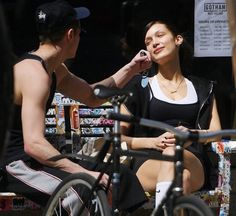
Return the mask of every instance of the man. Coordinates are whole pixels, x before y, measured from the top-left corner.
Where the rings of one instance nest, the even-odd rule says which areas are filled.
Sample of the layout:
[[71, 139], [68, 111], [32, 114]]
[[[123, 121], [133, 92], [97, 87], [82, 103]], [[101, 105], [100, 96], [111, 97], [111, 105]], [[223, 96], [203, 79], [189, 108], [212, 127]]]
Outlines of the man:
[[[45, 114], [51, 103], [55, 90], [67, 96], [90, 106], [97, 106], [104, 102], [96, 97], [93, 93], [93, 89], [96, 84], [90, 85], [85, 81], [72, 74], [63, 62], [67, 59], [74, 57], [80, 40], [80, 34], [81, 30], [79, 20], [89, 16], [89, 10], [86, 8], [73, 8], [65, 1], [60, 0], [40, 5], [36, 12], [36, 21], [40, 42], [38, 49], [24, 55], [14, 67], [14, 114], [13, 118], [15, 121], [10, 131], [10, 142], [7, 147], [4, 162], [4, 168], [7, 175], [7, 181], [6, 190], [22, 194], [40, 204], [45, 205], [50, 195], [61, 181], [65, 177], [70, 173], [83, 172], [87, 173], [97, 178], [100, 172], [91, 171], [83, 166], [73, 162], [68, 159], [62, 159], [55, 162], [47, 160], [56, 155], [61, 154], [44, 138], [45, 122]], [[143, 71], [151, 66], [150, 56], [141, 56], [139, 52], [130, 62], [113, 75], [98, 83], [107, 86], [112, 86], [123, 87], [129, 79], [139, 72]], [[128, 178], [132, 177], [132, 183], [127, 184], [127, 198], [120, 203], [120, 208], [129, 209], [145, 201], [145, 196], [135, 176], [130, 173]], [[130, 203], [130, 197], [134, 191], [139, 194], [134, 202]], [[108, 175], [104, 175], [100, 182], [103, 184], [107, 184]]]

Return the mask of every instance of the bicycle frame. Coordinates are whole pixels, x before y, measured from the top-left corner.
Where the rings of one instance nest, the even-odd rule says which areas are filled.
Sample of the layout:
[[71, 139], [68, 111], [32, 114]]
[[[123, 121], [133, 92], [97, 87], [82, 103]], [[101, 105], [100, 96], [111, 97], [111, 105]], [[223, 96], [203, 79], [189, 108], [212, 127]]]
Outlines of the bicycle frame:
[[109, 119], [112, 119], [129, 122], [135, 122], [143, 126], [146, 126], [164, 130], [175, 134], [176, 141], [175, 150], [175, 156], [168, 156], [162, 155], [160, 158], [159, 156], [155, 157], [155, 154], [152, 155], [146, 154], [140, 151], [139, 152], [130, 150], [121, 152], [121, 155], [136, 156], [142, 156], [150, 158], [148, 159], [153, 159], [167, 161], [171, 161], [175, 163], [174, 176], [173, 182], [167, 192], [166, 197], [162, 201], [158, 208], [153, 210], [152, 215], [158, 215], [161, 210], [163, 205], [168, 202], [168, 216], [173, 215], [173, 211], [174, 203], [175, 199], [183, 195], [183, 171], [184, 167], [183, 164], [183, 160], [184, 144], [188, 141], [197, 141], [204, 142], [208, 139], [213, 137], [222, 136], [236, 136], [236, 130], [232, 129], [228, 129], [205, 133], [203, 134], [193, 131], [182, 132], [167, 124], [160, 122], [142, 118], [141, 119], [120, 114], [114, 112], [107, 115]]
[[[119, 201], [118, 197], [119, 197], [120, 177], [120, 162], [121, 142], [121, 133], [120, 124], [118, 120], [115, 120], [114, 122], [113, 135], [113, 140], [111, 140], [113, 144], [113, 152], [111, 156], [112, 158], [113, 156], [113, 165], [112, 184], [113, 185], [112, 190], [112, 214], [115, 215], [119, 215], [118, 205]], [[114, 108], [114, 112], [116, 113], [120, 113], [120, 107], [123, 101], [124, 100], [118, 100], [118, 98], [113, 98], [113, 99], [111, 102]]]
[[[112, 215], [119, 215], [118, 205], [119, 199], [118, 201], [120, 178], [120, 156], [131, 156], [142, 157], [159, 160], [166, 161], [172, 161], [175, 167], [174, 172], [174, 178], [172, 183], [170, 187], [167, 192], [166, 197], [162, 201], [158, 208], [153, 210], [152, 215], [156, 215], [160, 213], [163, 205], [168, 201], [169, 208], [168, 215], [173, 215], [172, 211], [174, 206], [174, 199], [183, 195], [183, 185], [184, 155], [184, 144], [188, 141], [199, 141], [204, 142], [208, 139], [214, 137], [227, 135], [232, 136], [236, 136], [236, 130], [220, 130], [222, 131], [208, 133], [203, 135], [193, 131], [182, 132], [167, 124], [160, 122], [152, 120], [124, 115], [120, 114], [120, 107], [123, 102], [127, 99], [130, 94], [124, 91], [125, 90], [107, 88], [103, 86], [97, 86], [100, 92], [100, 98], [111, 98], [111, 102], [114, 108], [113, 112], [107, 114], [107, 119], [114, 119], [114, 129], [113, 134], [109, 141], [113, 143], [113, 151], [111, 155], [113, 159], [114, 172], [112, 178], [113, 188], [112, 201]], [[168, 131], [174, 134], [176, 139], [175, 152], [174, 156], [164, 155], [151, 154], [143, 151], [125, 150], [125, 151], [121, 149], [121, 136], [120, 121], [123, 121], [137, 123], [143, 126], [151, 127]]]
[[[114, 120], [114, 127], [113, 134], [110, 138], [110, 140], [113, 144], [113, 150], [111, 156], [113, 160], [113, 166], [112, 185], [112, 215], [119, 215], [118, 205], [119, 201], [118, 199], [119, 195], [120, 179], [120, 156], [124, 155], [127, 156], [135, 156], [155, 159], [167, 161], [171, 161], [175, 163], [175, 168], [174, 179], [172, 184], [167, 192], [167, 196], [163, 199], [161, 204], [158, 209], [153, 209], [152, 215], [157, 215], [162, 210], [161, 206], [165, 203], [167, 199], [171, 198], [172, 202], [170, 202], [171, 207], [174, 199], [179, 196], [183, 195], [183, 147], [184, 141], [177, 139], [176, 147], [174, 156], [163, 155], [162, 157], [156, 154], [151, 155], [143, 151], [125, 150], [121, 150], [121, 137], [120, 120]], [[119, 98], [114, 98], [111, 102], [114, 108], [113, 113], [120, 114], [120, 105], [124, 102], [122, 97], [121, 101]]]

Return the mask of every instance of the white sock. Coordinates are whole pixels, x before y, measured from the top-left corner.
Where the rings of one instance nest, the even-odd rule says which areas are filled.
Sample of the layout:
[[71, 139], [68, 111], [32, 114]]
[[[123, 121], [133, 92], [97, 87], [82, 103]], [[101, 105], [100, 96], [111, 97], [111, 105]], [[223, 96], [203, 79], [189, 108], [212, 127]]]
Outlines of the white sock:
[[155, 204], [155, 208], [157, 208], [159, 206], [163, 199], [166, 195], [166, 193], [170, 186], [172, 182], [173, 181], [166, 181], [162, 182], [158, 182], [156, 185], [156, 191]]

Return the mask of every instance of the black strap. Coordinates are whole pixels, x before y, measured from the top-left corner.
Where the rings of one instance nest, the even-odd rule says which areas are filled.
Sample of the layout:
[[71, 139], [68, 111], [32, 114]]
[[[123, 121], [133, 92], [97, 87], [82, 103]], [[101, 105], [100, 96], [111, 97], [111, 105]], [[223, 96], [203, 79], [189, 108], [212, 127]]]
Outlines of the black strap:
[[[47, 73], [48, 73], [44, 60], [39, 56], [31, 53], [29, 52], [28, 52], [24, 54], [18, 59], [17, 63], [18, 62], [19, 62], [25, 59], [33, 59], [41, 62], [43, 67]], [[50, 94], [48, 101], [47, 100], [46, 110], [48, 110], [51, 105], [54, 95], [54, 93], [56, 89], [56, 82], [57, 84], [56, 76], [55, 72], [53, 73], [52, 74], [52, 82]]]
[[28, 52], [24, 54], [18, 59], [17, 63], [18, 62], [19, 62], [25, 59], [33, 59], [41, 62], [43, 67], [44, 67], [45, 71], [47, 71], [48, 74], [48, 72], [46, 68], [45, 62], [44, 61], [40, 56], [33, 54], [32, 54], [29, 52]]
[[153, 91], [149, 82], [148, 81], [148, 86], [151, 94], [153, 99], [154, 96]]

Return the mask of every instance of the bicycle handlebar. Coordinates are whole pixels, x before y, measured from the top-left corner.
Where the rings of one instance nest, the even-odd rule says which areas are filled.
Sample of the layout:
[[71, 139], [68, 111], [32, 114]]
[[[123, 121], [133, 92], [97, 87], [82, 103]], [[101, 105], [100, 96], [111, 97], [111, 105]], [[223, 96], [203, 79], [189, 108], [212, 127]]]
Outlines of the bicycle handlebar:
[[[121, 121], [136, 123], [140, 125], [154, 128], [159, 129], [173, 133], [178, 139], [185, 141], [194, 141], [205, 142], [209, 139], [214, 138], [220, 136], [231, 136], [229, 137], [235, 136], [236, 138], [236, 130], [234, 129], [228, 129], [220, 130], [212, 132], [204, 133], [200, 133], [197, 131], [181, 131], [170, 125], [162, 122], [143, 118], [120, 114], [113, 112], [108, 112], [107, 114], [107, 118], [110, 119]], [[102, 85], [97, 85], [94, 90], [94, 94], [98, 97], [102, 99], [106, 99], [118, 97], [124, 98], [129, 97], [133, 95], [132, 92], [128, 91], [124, 89], [114, 88], [107, 87]], [[120, 100], [121, 104], [124, 100]]]
[[129, 122], [136, 123], [142, 126], [145, 126], [154, 128], [159, 129], [173, 133], [177, 138], [183, 141], [192, 141], [205, 142], [210, 139], [213, 138], [220, 136], [228, 136], [233, 137], [231, 136], [236, 136], [236, 130], [234, 129], [228, 129], [220, 130], [212, 132], [204, 133], [200, 133], [197, 131], [190, 131], [192, 130], [186, 131], [181, 131], [170, 125], [162, 122], [143, 118], [140, 118], [132, 116], [121, 114], [120, 114], [113, 112], [108, 112], [106, 116], [106, 118], [114, 120]]
[[126, 90], [113, 87], [113, 88], [108, 87], [98, 84], [100, 85], [96, 85], [94, 89], [94, 94], [98, 97], [102, 99], [106, 99], [117, 96], [130, 97], [134, 94], [131, 92]]

